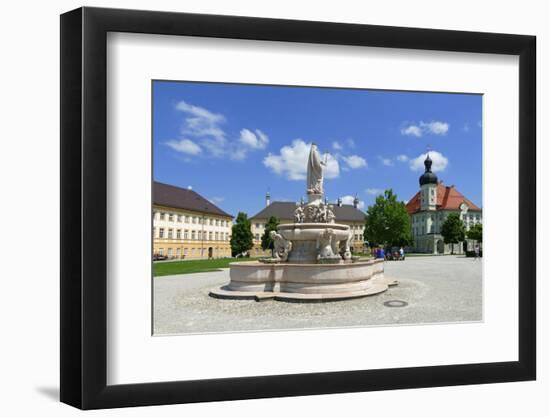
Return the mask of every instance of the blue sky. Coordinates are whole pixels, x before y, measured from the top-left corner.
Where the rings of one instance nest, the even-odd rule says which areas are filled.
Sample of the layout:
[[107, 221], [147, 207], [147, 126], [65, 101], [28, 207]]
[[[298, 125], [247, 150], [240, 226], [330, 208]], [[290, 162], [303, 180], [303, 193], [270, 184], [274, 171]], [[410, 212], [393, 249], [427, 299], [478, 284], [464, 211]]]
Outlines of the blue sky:
[[317, 143], [321, 152], [329, 152], [325, 178], [325, 193], [331, 202], [342, 196], [347, 203], [357, 194], [364, 209], [373, 202], [378, 192], [391, 187], [401, 200], [407, 201], [419, 190], [418, 177], [423, 171], [423, 159], [429, 145], [434, 171], [445, 184], [453, 185], [478, 206], [482, 205], [482, 95], [380, 91], [371, 90], [153, 81], [153, 124], [154, 180], [193, 189], [233, 215], [240, 211], [253, 215], [264, 207], [265, 192], [269, 189], [273, 200], [298, 201], [305, 193], [305, 162], [311, 141]]

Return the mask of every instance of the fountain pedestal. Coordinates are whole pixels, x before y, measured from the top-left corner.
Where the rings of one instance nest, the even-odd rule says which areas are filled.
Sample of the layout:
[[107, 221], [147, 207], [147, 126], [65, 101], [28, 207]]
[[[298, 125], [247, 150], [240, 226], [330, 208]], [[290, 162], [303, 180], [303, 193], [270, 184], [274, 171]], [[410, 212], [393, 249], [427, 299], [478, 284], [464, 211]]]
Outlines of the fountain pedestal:
[[387, 290], [389, 285], [395, 285], [396, 281], [384, 277], [383, 260], [369, 260], [354, 263], [326, 264], [311, 264], [303, 263], [299, 264], [283, 263], [275, 264], [256, 262], [238, 262], [230, 265], [230, 281], [227, 285], [211, 290], [210, 295], [216, 298], [235, 299], [253, 299], [257, 301], [271, 299], [283, 301], [306, 302], [312, 302], [335, 301], [363, 297], [380, 293]]

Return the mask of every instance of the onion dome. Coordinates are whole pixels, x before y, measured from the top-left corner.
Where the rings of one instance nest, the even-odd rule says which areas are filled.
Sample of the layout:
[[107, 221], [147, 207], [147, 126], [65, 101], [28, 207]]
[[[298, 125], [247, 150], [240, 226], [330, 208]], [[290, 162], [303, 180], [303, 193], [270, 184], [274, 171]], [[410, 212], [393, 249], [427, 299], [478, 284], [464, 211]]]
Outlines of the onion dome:
[[420, 187], [426, 184], [433, 184], [437, 185], [438, 181], [438, 179], [436, 175], [431, 171], [432, 161], [428, 153], [427, 156], [424, 162], [425, 168], [425, 172], [419, 178]]

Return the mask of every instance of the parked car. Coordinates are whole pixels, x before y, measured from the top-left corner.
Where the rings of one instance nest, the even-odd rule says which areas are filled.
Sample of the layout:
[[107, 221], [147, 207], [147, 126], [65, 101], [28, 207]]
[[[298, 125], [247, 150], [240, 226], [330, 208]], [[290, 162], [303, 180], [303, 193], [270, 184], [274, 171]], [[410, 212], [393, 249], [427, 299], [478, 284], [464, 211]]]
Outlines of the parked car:
[[168, 257], [164, 255], [154, 254], [153, 257], [153, 261], [158, 261], [167, 260], [168, 258]]

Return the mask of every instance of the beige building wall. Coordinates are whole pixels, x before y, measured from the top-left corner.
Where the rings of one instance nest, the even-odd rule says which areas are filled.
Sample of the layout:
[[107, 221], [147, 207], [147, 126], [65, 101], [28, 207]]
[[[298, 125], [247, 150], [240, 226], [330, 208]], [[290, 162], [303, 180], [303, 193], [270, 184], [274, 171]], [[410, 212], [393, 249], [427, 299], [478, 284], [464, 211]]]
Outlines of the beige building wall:
[[171, 259], [191, 259], [231, 257], [230, 241], [232, 224], [232, 218], [228, 216], [223, 216], [155, 205], [153, 209], [153, 255], [164, 255]]

